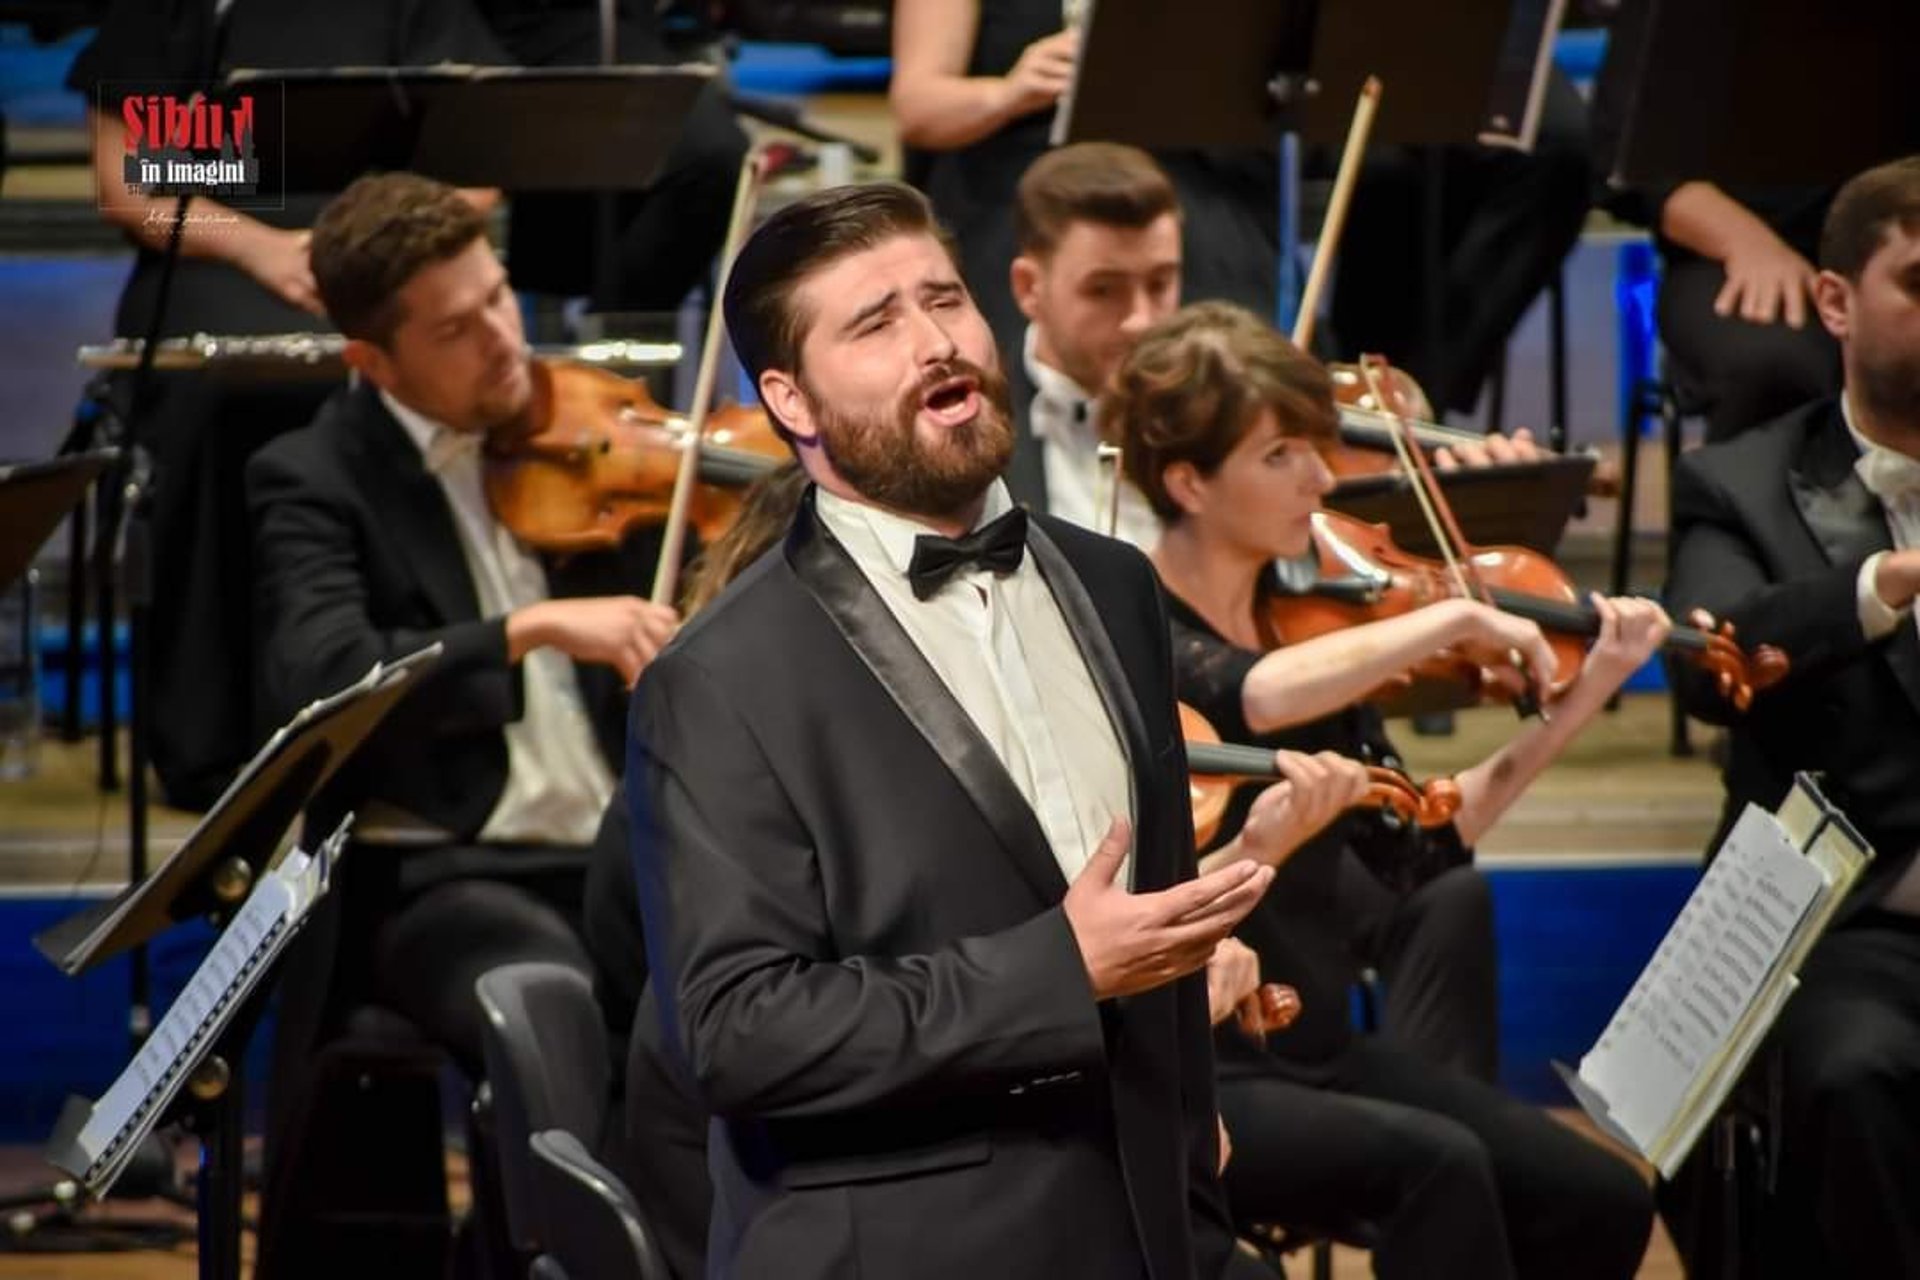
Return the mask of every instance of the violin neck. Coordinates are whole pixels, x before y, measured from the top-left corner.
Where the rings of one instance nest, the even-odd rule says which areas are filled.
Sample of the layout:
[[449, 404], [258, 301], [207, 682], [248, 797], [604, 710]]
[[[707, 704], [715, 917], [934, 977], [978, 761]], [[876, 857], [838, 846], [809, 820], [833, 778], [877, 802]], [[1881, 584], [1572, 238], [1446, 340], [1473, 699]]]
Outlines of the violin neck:
[[[1387, 415], [1377, 410], [1344, 404], [1337, 407], [1342, 434], [1355, 441], [1390, 450], [1390, 421]], [[1428, 450], [1484, 441], [1484, 435], [1439, 424], [1408, 420], [1405, 424], [1412, 439]]]
[[[1599, 635], [1600, 617], [1591, 606], [1555, 601], [1494, 588], [1491, 592], [1495, 606], [1504, 611], [1534, 622], [1546, 630], [1589, 637]], [[1702, 652], [1709, 648], [1712, 637], [1707, 633], [1689, 626], [1674, 626], [1662, 649], [1682, 653]]]
[[1272, 778], [1277, 776], [1273, 753], [1267, 750], [1238, 744], [1200, 743], [1188, 742], [1187, 747], [1189, 772], [1205, 776], [1224, 776], [1250, 778]]

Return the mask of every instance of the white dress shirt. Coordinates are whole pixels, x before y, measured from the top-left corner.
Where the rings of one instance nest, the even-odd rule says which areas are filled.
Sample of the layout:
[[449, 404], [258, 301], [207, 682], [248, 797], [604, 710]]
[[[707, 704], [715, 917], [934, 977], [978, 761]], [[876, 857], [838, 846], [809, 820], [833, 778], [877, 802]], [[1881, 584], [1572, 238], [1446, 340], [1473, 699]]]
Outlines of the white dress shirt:
[[[1841, 399], [1842, 416], [1861, 454], [1855, 465], [1857, 474], [1880, 501], [1893, 546], [1900, 551], [1920, 547], [1920, 462], [1869, 440], [1856, 428], [1848, 399], [1843, 392]], [[1913, 614], [1911, 602], [1897, 610], [1881, 599], [1874, 584], [1883, 551], [1866, 558], [1856, 583], [1857, 606], [1862, 629], [1869, 642], [1885, 637]], [[1916, 858], [1881, 900], [1881, 907], [1911, 915], [1920, 915], [1920, 858]]]
[[[1049, 514], [1098, 532], [1109, 533], [1098, 459], [1099, 438], [1092, 397], [1072, 379], [1042, 362], [1036, 354], [1035, 329], [1029, 324], [1024, 338], [1024, 364], [1035, 391], [1028, 417], [1028, 429], [1042, 445]], [[1119, 487], [1118, 516], [1112, 535], [1148, 551], [1159, 539], [1162, 526], [1144, 497], [1124, 476], [1115, 475]]]
[[[1071, 883], [1104, 834], [1112, 817], [1132, 814], [1131, 778], [1121, 741], [1057, 602], [1029, 553], [1016, 570], [1002, 577], [972, 565], [960, 570], [924, 602], [915, 597], [906, 576], [917, 536], [935, 531], [898, 515], [817, 490], [817, 512], [826, 529], [840, 542], [990, 746], [1035, 813], [1064, 876]], [[993, 483], [980, 520], [983, 524], [1012, 509], [1003, 483]], [[1130, 884], [1132, 858], [1129, 852], [1121, 883]]]
[[[522, 658], [523, 716], [504, 727], [509, 759], [506, 785], [479, 836], [485, 842], [590, 845], [612, 793], [614, 781], [596, 744], [569, 657], [553, 648], [541, 647]], [[478, 434], [451, 431], [382, 392], [383, 402], [416, 445], [449, 502], [482, 617], [495, 618], [550, 598], [542, 564], [494, 517], [484, 495]]]

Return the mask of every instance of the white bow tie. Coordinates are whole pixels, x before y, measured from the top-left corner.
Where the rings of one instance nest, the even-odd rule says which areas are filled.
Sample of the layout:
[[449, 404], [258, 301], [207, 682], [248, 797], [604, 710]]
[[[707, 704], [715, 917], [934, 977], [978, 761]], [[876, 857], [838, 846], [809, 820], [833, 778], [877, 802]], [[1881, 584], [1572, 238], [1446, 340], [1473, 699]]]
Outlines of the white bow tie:
[[477, 459], [484, 441], [484, 433], [477, 431], [459, 431], [444, 427], [438, 427], [431, 438], [424, 457], [425, 464], [429, 472], [438, 475], [459, 460], [467, 458]]
[[1886, 505], [1912, 500], [1920, 494], [1920, 460], [1884, 447], [1874, 446], [1868, 448], [1856, 462], [1854, 467], [1864, 486]]

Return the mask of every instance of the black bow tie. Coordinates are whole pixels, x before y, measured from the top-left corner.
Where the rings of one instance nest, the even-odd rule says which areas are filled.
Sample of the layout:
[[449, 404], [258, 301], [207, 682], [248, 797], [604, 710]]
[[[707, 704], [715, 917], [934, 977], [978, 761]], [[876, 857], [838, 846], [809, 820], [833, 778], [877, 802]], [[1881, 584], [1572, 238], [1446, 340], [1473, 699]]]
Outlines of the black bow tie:
[[931, 597], [958, 571], [971, 563], [1002, 576], [1019, 568], [1025, 550], [1028, 513], [1017, 507], [958, 540], [929, 534], [916, 536], [913, 555], [906, 575], [916, 598], [923, 601]]

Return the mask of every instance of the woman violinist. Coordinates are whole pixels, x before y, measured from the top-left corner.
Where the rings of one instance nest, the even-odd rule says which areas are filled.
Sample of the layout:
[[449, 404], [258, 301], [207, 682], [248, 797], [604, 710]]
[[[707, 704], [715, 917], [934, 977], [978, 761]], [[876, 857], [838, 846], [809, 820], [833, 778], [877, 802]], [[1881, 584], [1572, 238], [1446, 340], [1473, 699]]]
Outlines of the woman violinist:
[[[1597, 602], [1606, 622], [1576, 685], [1492, 758], [1459, 777], [1465, 800], [1453, 827], [1390, 833], [1375, 815], [1353, 816], [1294, 853], [1239, 933], [1260, 956], [1262, 974], [1299, 988], [1304, 1010], [1293, 1026], [1259, 1044], [1234, 1034], [1219, 1037], [1221, 1108], [1236, 1151], [1225, 1180], [1238, 1219], [1360, 1235], [1372, 1245], [1376, 1275], [1630, 1277], [1641, 1259], [1650, 1223], [1649, 1196], [1629, 1166], [1485, 1082], [1492, 1072], [1493, 966], [1489, 905], [1467, 849], [1665, 635], [1666, 618], [1651, 602]], [[1445, 645], [1482, 659], [1518, 652], [1544, 663], [1538, 631], [1476, 604], [1446, 603], [1295, 646], [1280, 645], [1265, 615], [1276, 592], [1272, 562], [1307, 550], [1312, 516], [1332, 481], [1316, 450], [1336, 429], [1327, 373], [1251, 314], [1219, 303], [1189, 307], [1149, 331], [1122, 367], [1104, 403], [1106, 433], [1121, 443], [1127, 472], [1168, 526], [1152, 556], [1169, 591], [1179, 693], [1230, 740], [1386, 760], [1393, 754], [1378, 717], [1357, 699]], [[1359, 954], [1374, 957], [1388, 977], [1387, 1034], [1402, 1042], [1436, 1019], [1465, 1024], [1442, 1064], [1348, 1029], [1349, 990]], [[1248, 815], [1245, 802], [1229, 811], [1216, 840], [1230, 840]], [[1413, 924], [1424, 916], [1448, 922], [1421, 941]], [[1434, 999], [1410, 1003], [1404, 993], [1426, 986]]]

